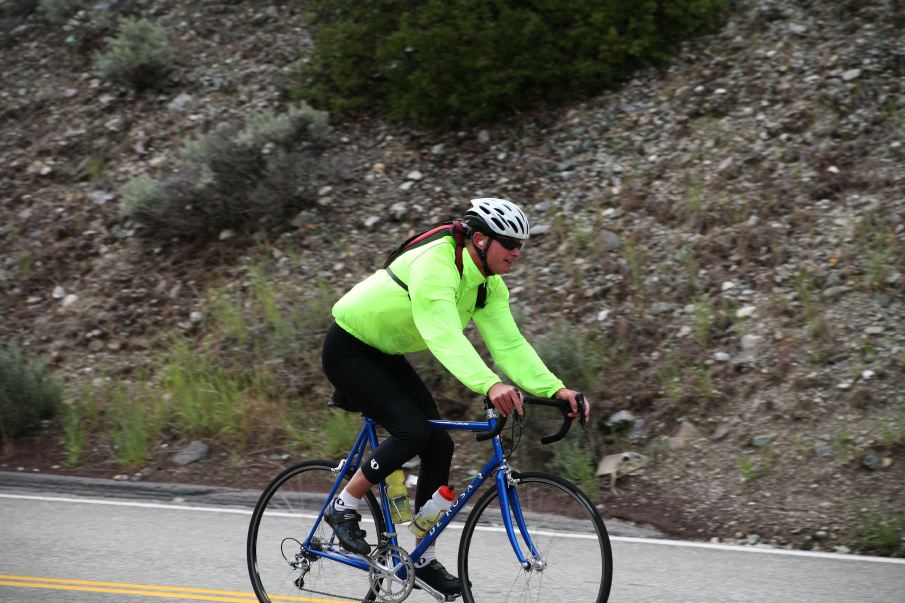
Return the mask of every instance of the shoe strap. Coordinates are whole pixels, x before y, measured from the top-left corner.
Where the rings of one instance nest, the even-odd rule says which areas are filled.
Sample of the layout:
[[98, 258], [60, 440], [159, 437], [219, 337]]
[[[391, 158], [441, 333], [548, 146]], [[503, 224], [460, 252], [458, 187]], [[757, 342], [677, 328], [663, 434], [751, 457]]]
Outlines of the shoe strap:
[[340, 523], [345, 523], [351, 521], [359, 522], [362, 518], [361, 514], [354, 510], [345, 510], [340, 517]]

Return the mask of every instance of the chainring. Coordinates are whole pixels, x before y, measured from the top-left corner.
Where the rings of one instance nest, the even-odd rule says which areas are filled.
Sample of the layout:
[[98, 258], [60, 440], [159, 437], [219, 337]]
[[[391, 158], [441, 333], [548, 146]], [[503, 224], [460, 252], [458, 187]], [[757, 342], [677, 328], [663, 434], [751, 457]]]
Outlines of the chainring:
[[405, 600], [413, 589], [415, 580], [414, 564], [409, 553], [403, 548], [384, 542], [378, 546], [370, 560], [369, 576], [371, 587], [371, 591], [378, 600], [390, 603]]

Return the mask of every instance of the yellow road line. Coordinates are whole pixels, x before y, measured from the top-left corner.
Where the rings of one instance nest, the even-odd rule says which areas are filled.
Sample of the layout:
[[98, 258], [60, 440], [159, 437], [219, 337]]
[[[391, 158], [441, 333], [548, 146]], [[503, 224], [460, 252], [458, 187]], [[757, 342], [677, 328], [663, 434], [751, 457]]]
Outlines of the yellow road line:
[[[0, 586], [101, 593], [114, 594], [138, 595], [153, 597], [231, 603], [258, 603], [253, 593], [184, 587], [147, 585], [69, 579], [6, 575], [0, 574]], [[302, 602], [311, 603], [343, 603], [332, 599], [288, 596], [272, 596], [272, 600], [276, 603]]]

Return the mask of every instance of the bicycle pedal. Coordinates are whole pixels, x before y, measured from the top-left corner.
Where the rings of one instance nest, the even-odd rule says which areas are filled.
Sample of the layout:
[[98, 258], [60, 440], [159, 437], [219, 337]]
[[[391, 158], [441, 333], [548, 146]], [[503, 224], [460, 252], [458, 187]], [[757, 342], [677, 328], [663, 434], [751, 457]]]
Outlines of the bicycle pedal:
[[439, 602], [449, 602], [454, 601], [460, 597], [461, 597], [461, 593], [449, 594], [442, 593], [433, 588], [416, 577], [413, 589], [423, 590]]

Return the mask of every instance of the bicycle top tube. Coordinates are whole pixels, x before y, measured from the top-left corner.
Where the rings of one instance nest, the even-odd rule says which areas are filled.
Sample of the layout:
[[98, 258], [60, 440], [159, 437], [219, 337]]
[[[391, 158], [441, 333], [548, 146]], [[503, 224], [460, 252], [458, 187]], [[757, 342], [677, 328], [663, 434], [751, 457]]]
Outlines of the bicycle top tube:
[[458, 421], [439, 419], [427, 420], [433, 430], [462, 431], [487, 432], [492, 431], [494, 427], [492, 426], [490, 421]]
[[[440, 419], [428, 419], [429, 427], [434, 430], [457, 431], [490, 432], [494, 429], [496, 420], [492, 424], [491, 421], [460, 421]], [[365, 415], [365, 421], [375, 426], [377, 425], [376, 421]]]

